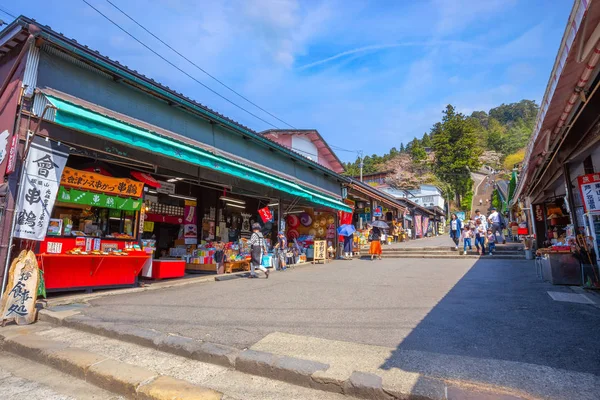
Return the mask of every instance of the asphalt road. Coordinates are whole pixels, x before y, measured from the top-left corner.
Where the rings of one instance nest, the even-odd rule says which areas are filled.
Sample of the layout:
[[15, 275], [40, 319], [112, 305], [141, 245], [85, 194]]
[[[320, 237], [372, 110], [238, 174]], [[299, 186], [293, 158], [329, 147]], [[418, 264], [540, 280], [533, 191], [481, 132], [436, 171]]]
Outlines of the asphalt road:
[[[308, 266], [285, 272], [272, 274], [270, 279], [238, 279], [230, 281], [198, 284], [168, 289], [108, 297], [96, 300], [83, 312], [99, 319], [122, 322], [242, 348], [247, 348], [272, 332], [279, 332], [454, 356], [522, 362], [600, 375], [600, 342], [595, 334], [600, 324], [600, 309], [592, 305], [558, 302], [551, 299], [547, 290], [573, 293], [570, 288], [553, 286], [536, 279], [533, 261], [474, 260], [390, 259], [381, 261], [340, 261], [325, 265]], [[406, 368], [400, 356], [387, 359], [386, 368]]]

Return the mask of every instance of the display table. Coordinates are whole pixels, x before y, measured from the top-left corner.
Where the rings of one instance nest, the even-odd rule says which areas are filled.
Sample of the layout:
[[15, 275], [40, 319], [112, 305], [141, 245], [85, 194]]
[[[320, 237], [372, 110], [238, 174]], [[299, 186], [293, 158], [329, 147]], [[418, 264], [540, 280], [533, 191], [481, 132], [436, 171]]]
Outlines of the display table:
[[233, 270], [249, 271], [250, 269], [250, 261], [246, 260], [238, 260], [236, 261], [225, 261], [224, 266], [225, 264], [225, 273], [232, 273]]
[[581, 285], [582, 283], [580, 262], [568, 251], [546, 252], [539, 252], [543, 256], [541, 260], [542, 264], [542, 277], [546, 280], [555, 285]]
[[182, 277], [185, 275], [186, 265], [185, 261], [181, 260], [154, 260], [152, 263], [152, 279], [158, 279], [173, 278]]
[[81, 255], [59, 254], [38, 254], [39, 268], [44, 271], [45, 286], [47, 291], [64, 291], [85, 289], [89, 291], [93, 289], [109, 288], [133, 286], [137, 285], [137, 276], [150, 256], [142, 252], [138, 254], [131, 254], [126, 256], [106, 255]]

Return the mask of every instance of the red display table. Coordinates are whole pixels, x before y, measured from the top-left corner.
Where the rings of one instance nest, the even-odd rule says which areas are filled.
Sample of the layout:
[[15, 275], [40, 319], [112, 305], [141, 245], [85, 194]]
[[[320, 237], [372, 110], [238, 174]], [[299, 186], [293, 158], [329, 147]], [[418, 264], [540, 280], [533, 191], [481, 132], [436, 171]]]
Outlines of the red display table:
[[137, 285], [137, 277], [143, 266], [150, 256], [141, 252], [137, 252], [126, 256], [104, 255], [79, 255], [57, 254], [42, 254], [38, 255], [40, 269], [44, 271], [45, 288], [49, 291], [61, 291], [86, 289], [91, 291], [93, 289], [133, 286]]
[[154, 260], [152, 264], [152, 279], [159, 279], [170, 278], [183, 277], [185, 274], [186, 264], [184, 260]]

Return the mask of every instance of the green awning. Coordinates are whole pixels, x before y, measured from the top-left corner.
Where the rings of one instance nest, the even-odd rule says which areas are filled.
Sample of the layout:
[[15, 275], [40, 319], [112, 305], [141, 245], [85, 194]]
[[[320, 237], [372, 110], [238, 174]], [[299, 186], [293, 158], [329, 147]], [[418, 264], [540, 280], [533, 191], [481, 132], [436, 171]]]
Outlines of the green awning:
[[278, 190], [304, 199], [315, 204], [351, 213], [351, 208], [337, 199], [321, 194], [297, 184], [264, 172], [211, 153], [207, 151], [142, 128], [101, 114], [51, 95], [45, 94], [48, 99], [56, 108], [54, 122], [59, 125], [81, 131], [136, 148], [155, 153], [203, 167]]

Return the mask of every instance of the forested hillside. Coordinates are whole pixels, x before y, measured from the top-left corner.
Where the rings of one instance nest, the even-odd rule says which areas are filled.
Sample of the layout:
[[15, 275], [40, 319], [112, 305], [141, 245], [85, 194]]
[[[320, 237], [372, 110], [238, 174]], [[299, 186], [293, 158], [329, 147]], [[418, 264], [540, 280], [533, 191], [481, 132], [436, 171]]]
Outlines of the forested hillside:
[[[388, 183], [394, 186], [406, 188], [415, 187], [422, 183], [430, 183], [438, 185], [454, 199], [457, 206], [468, 206], [472, 190], [472, 180], [469, 172], [478, 170], [483, 164], [508, 172], [518, 163], [523, 160], [525, 148], [532, 133], [539, 106], [532, 100], [522, 100], [517, 103], [503, 104], [486, 112], [477, 110], [468, 116], [457, 112], [451, 104], [444, 110], [442, 119], [420, 138], [416, 138], [408, 143], [400, 143], [398, 148], [394, 147], [387, 153], [381, 156], [375, 154], [364, 157], [363, 174], [387, 170], [395, 171]], [[345, 164], [347, 175], [358, 176], [360, 172], [360, 160], [358, 157], [354, 162]]]

